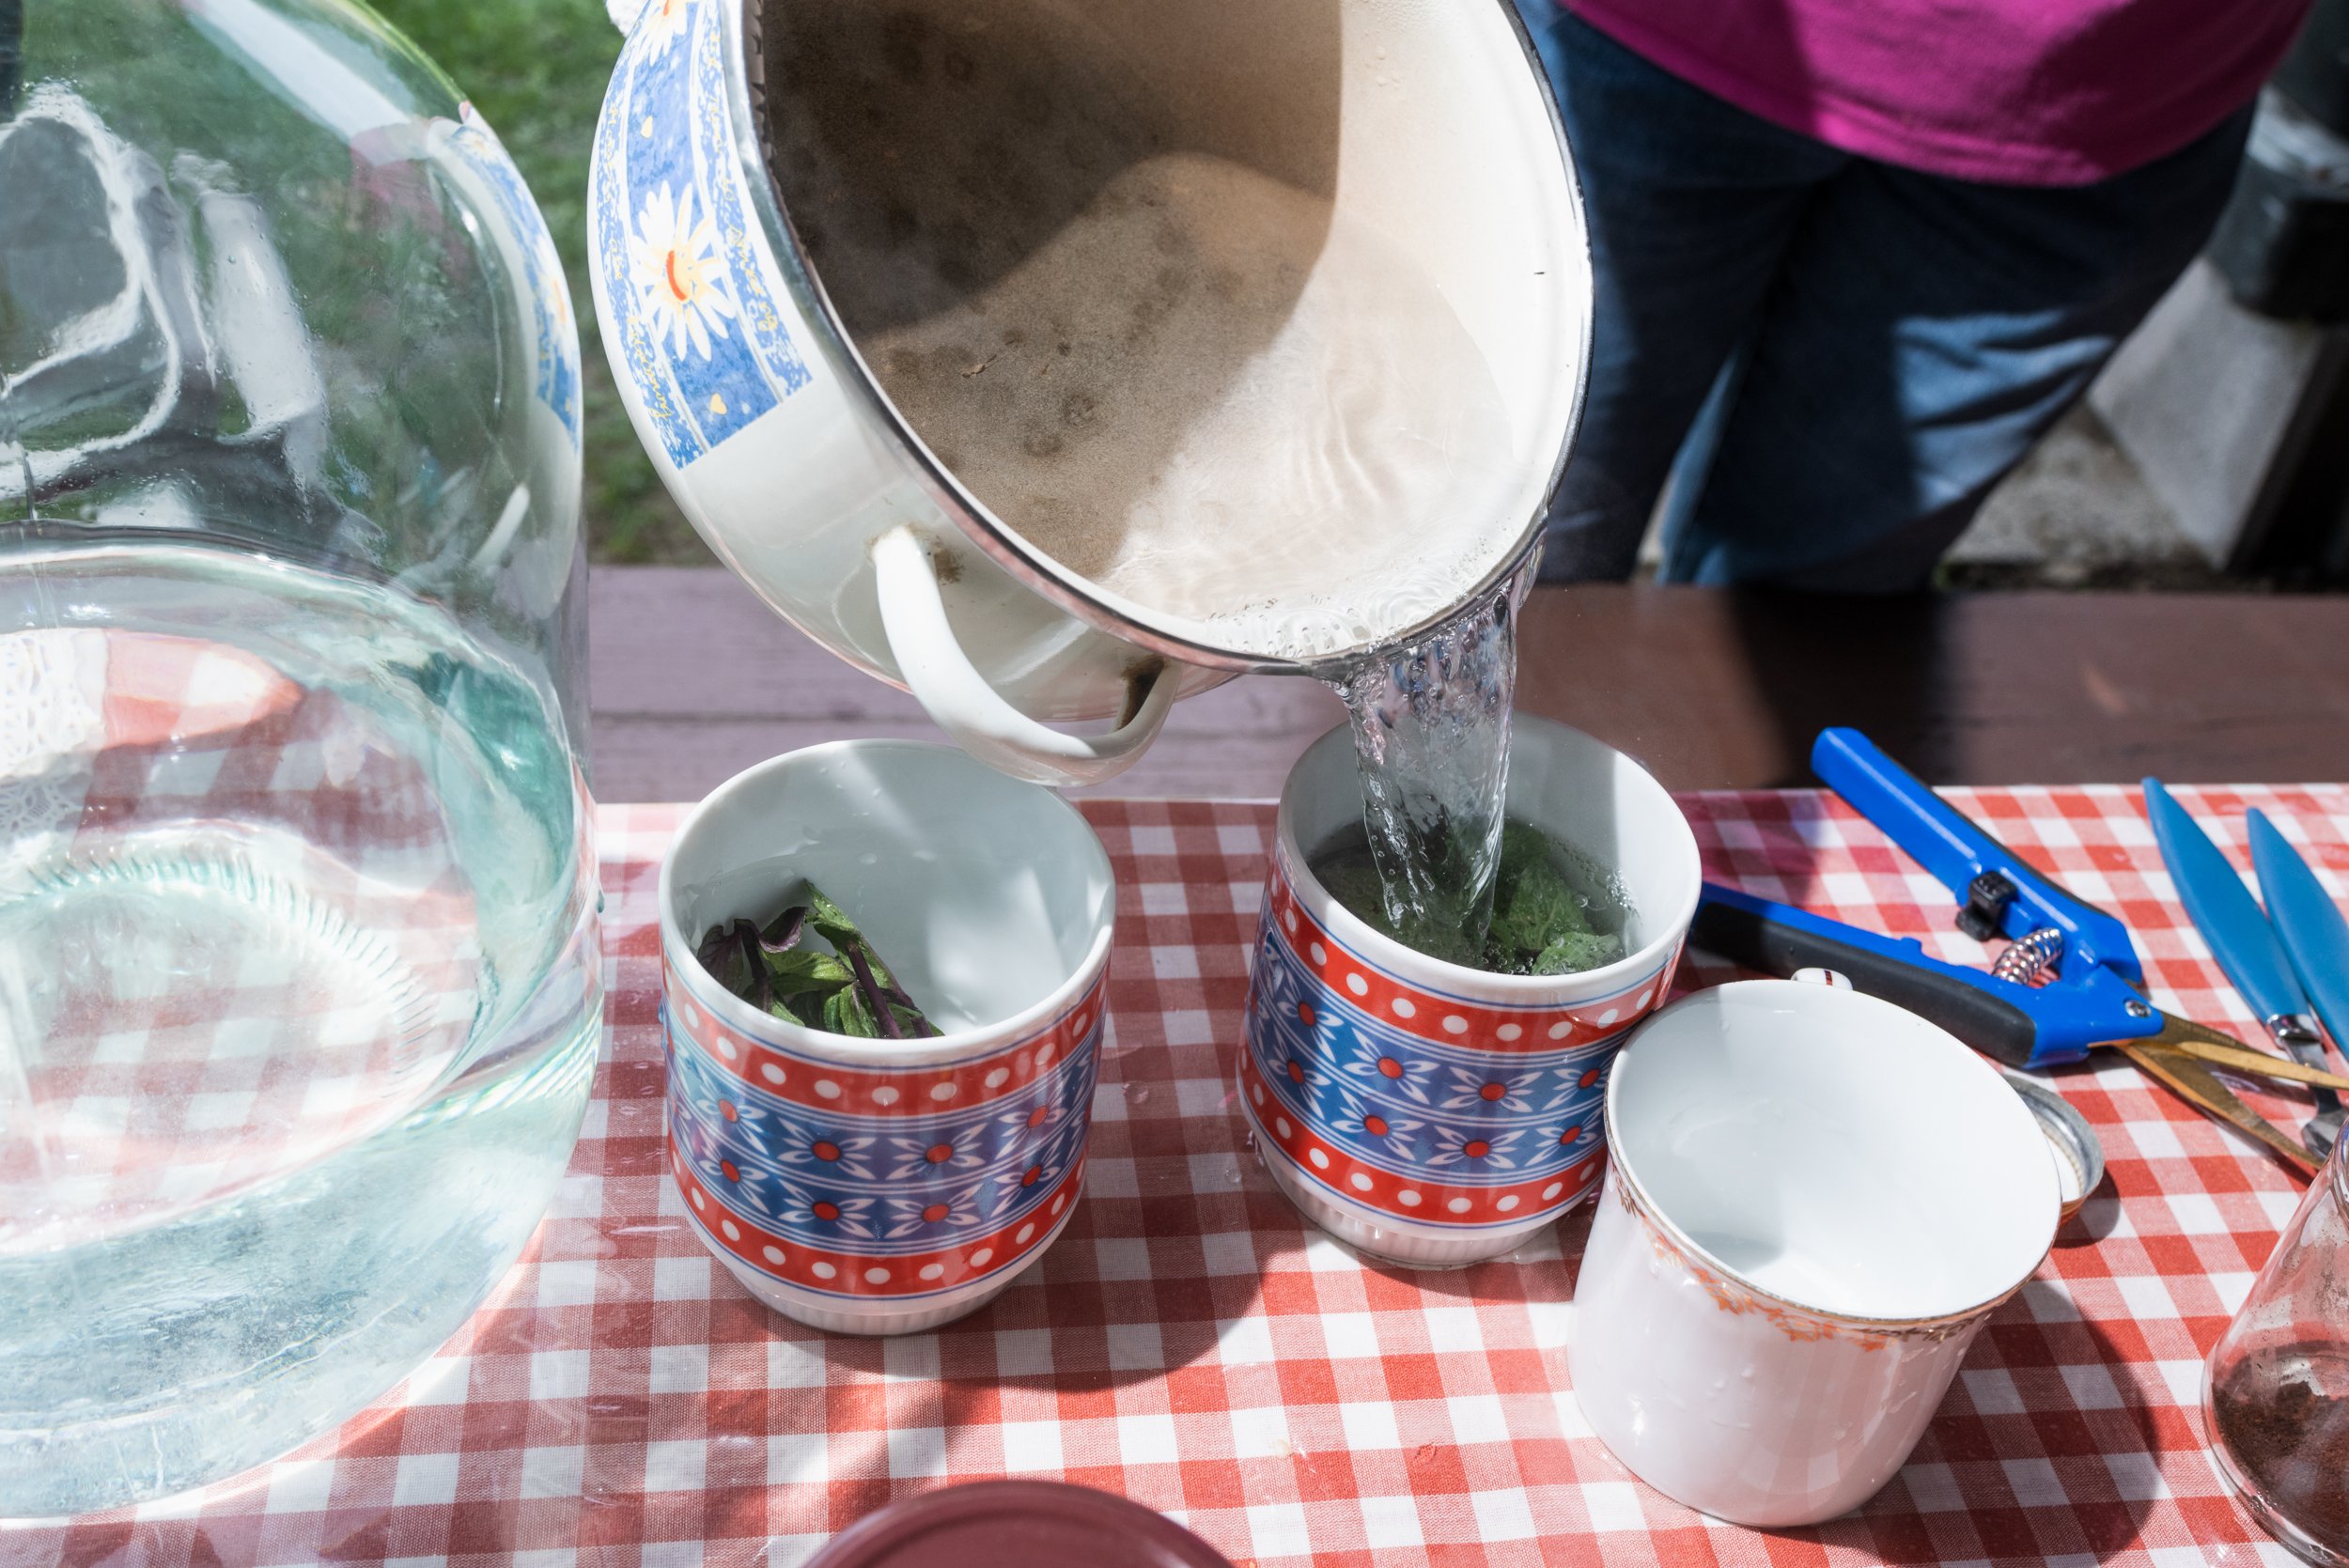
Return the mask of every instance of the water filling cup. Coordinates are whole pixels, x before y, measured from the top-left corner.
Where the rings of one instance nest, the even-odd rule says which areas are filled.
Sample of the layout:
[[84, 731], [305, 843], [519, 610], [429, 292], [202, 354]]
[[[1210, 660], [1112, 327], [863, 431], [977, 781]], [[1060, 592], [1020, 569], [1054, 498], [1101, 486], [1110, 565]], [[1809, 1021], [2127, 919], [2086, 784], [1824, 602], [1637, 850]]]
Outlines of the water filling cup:
[[[677, 832], [659, 878], [667, 1063], [666, 1157], [693, 1230], [745, 1288], [787, 1317], [830, 1332], [886, 1335], [928, 1330], [979, 1308], [1038, 1259], [1070, 1220], [1081, 1189], [1113, 925], [1114, 882], [1106, 851], [1075, 810], [1050, 791], [1007, 778], [952, 748], [907, 741], [854, 740], [807, 748], [750, 768], [710, 794]], [[900, 1041], [832, 1035], [767, 1015], [727, 991], [694, 956], [704, 932], [744, 916], [763, 924], [782, 911], [797, 880], [817, 885], [856, 922], [942, 1035]]]
[[2033, 1114], [1994, 1065], [1937, 1027], [1880, 999], [1824, 985], [1756, 980], [1709, 989], [1680, 1001], [1647, 1022], [1620, 1053], [1604, 1110], [1611, 1161], [1580, 1268], [1569, 1362], [1574, 1393], [1591, 1427], [1627, 1467], [1679, 1502], [1734, 1523], [1763, 1528], [1808, 1525], [1851, 1511], [1877, 1491], [1906, 1461], [1984, 1321], [2034, 1273], [2051, 1245], [2061, 1209], [2057, 1163]]
[[1539, 978], [1489, 973], [1428, 957], [1376, 931], [1331, 898], [1307, 864], [1324, 844], [1361, 819], [1361, 791], [1350, 733], [1342, 727], [1317, 740], [1291, 772], [1279, 809], [1276, 844], [1252, 961], [1237, 1086], [1260, 1157], [1283, 1192], [1315, 1224], [1370, 1255], [1414, 1266], [1453, 1266], [1505, 1253], [1596, 1189], [1608, 1141], [1601, 1110], [1609, 1068], [1628, 1032], [1665, 1000], [1702, 882], [1695, 837], [1672, 798], [1635, 761], [1578, 730], [1518, 714], [1511, 737], [1507, 814], [1549, 832], [1615, 875], [1626, 896], [1625, 959], [1583, 972]]
[[[1025, 779], [1095, 784], [1128, 766], [1157, 734], [1174, 699], [1248, 671], [1299, 674], [1405, 642], [1517, 577], [1530, 559], [1581, 406], [1593, 316], [1580, 196], [1545, 79], [1510, 0], [1402, 5], [1387, 0], [614, 0], [629, 29], [594, 137], [588, 215], [595, 307], [622, 401], [665, 485], [710, 548], [775, 611], [857, 668], [910, 690], [959, 745]], [[1081, 736], [1047, 726], [1103, 719], [1114, 728]]]

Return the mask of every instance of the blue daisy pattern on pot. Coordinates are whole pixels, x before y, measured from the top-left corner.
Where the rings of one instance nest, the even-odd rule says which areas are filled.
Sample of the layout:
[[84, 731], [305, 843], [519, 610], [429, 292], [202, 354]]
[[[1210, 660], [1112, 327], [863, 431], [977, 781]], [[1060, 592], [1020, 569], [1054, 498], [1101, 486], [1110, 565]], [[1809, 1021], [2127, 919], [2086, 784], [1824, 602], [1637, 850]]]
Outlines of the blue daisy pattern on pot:
[[647, 0], [638, 18], [634, 31], [642, 35], [647, 58], [660, 59], [686, 33], [688, 21], [695, 8], [696, 0]]
[[720, 177], [728, 168], [739, 170], [729, 116], [721, 27], [713, 21], [696, 34], [693, 61], [693, 92], [690, 101], [698, 165], [708, 173], [706, 188], [719, 240], [736, 280], [745, 342], [767, 383], [782, 397], [808, 384], [811, 377], [770, 290], [757, 236], [743, 205], [743, 190], [737, 179]]
[[773, 291], [739, 182], [744, 178], [727, 121], [725, 8], [708, 0], [654, 0], [640, 19], [614, 71], [595, 137], [590, 179], [599, 278], [614, 323], [617, 349], [663, 455], [682, 469], [807, 386], [811, 378]]
[[645, 194], [629, 244], [637, 306], [657, 341], [664, 343], [671, 359], [683, 359], [689, 352], [705, 362], [711, 358], [713, 346], [728, 337], [726, 322], [736, 316], [726, 263], [717, 253], [715, 225], [706, 212], [696, 213], [694, 190], [675, 191], [665, 181]]

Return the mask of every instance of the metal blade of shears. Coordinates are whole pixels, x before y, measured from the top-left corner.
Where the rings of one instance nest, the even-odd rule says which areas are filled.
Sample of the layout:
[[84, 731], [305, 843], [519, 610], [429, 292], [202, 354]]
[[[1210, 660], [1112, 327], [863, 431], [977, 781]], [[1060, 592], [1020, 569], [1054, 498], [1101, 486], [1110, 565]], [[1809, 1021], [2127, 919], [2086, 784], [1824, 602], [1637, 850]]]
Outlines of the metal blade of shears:
[[2314, 1156], [2235, 1096], [2215, 1076], [2208, 1065], [2176, 1047], [2126, 1040], [2116, 1044], [2137, 1065], [2207, 1115], [2233, 1126], [2279, 1153], [2304, 1171], [2313, 1173], [2321, 1164]]
[[2349, 1089], [2349, 1078], [2255, 1048], [2230, 1035], [2167, 1012], [2157, 1014], [2163, 1025], [2159, 1033], [2139, 1043], [2173, 1049], [2215, 1066], [2248, 1076], [2343, 1091]]

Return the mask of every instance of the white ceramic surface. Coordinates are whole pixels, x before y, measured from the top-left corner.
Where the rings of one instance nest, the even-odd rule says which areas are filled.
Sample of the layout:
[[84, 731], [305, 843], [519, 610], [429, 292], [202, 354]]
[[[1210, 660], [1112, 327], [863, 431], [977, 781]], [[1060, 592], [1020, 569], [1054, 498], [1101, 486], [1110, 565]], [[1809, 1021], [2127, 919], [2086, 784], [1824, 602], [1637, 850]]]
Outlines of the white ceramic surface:
[[1498, 975], [1431, 959], [1383, 936], [1337, 904], [1308, 870], [1307, 858], [1361, 815], [1361, 787], [1349, 732], [1341, 727], [1319, 739], [1293, 769], [1281, 803], [1274, 858], [1252, 964], [1239, 1088], [1260, 1156], [1282, 1188], [1312, 1220], [1364, 1252], [1414, 1266], [1454, 1266], [1505, 1253], [1595, 1189], [1605, 1144], [1601, 1110], [1608, 1065], [1629, 1030], [1663, 1001], [1700, 892], [1700, 862], [1693, 833], [1670, 794], [1632, 759], [1567, 726], [1519, 714], [1514, 723], [1507, 809], [1615, 870], [1628, 893], [1627, 957], [1600, 969], [1550, 978]]
[[1579, 1274], [1569, 1360], [1575, 1394], [1594, 1431], [1640, 1477], [1690, 1507], [1739, 1524], [1771, 1528], [1817, 1522], [1858, 1507], [1904, 1464], [1982, 1324], [2038, 1267], [2053, 1239], [2061, 1204], [2054, 1159], [2030, 1111], [1989, 1063], [1937, 1028], [1883, 1001], [1825, 985], [1757, 980], [1688, 996], [1646, 1023], [1619, 1055], [1606, 1100], [1612, 1159]]
[[[1221, 645], [1206, 625], [1149, 611], [1072, 573], [996, 520], [929, 451], [878, 388], [792, 232], [768, 165], [767, 129], [753, 106], [761, 0], [667, 0], [613, 10], [633, 22], [595, 134], [588, 214], [595, 306], [621, 396], [665, 485], [712, 550], [777, 612], [851, 663], [914, 692], [951, 737], [994, 765], [1043, 783], [1097, 784], [1129, 764], [1156, 733], [1173, 699], [1246, 670], [1294, 666]], [[1183, 133], [1197, 146], [1248, 147], [1267, 124], [1265, 88], [1282, 82], [1285, 54], [1334, 23], [1338, 37], [1337, 124], [1310, 128], [1331, 158], [1339, 222], [1361, 225], [1425, 270], [1492, 369], [1513, 454], [1501, 514], [1522, 522], [1483, 570], [1482, 582], [1500, 583], [1532, 549], [1579, 407], [1593, 307], [1579, 198], [1540, 72], [1508, 0], [1401, 5], [1386, 0], [1159, 0], [1098, 29], [1194, 123]], [[1058, 735], [1039, 724], [1130, 713], [1109, 737]]]
[[[784, 1314], [831, 1332], [901, 1333], [931, 1328], [981, 1306], [1037, 1258], [1066, 1226], [1081, 1191], [1113, 924], [1114, 880], [1106, 853], [1077, 812], [1050, 791], [1003, 776], [951, 747], [864, 739], [809, 748], [750, 768], [712, 793], [679, 830], [660, 874], [671, 1169], [698, 1234], [744, 1285]], [[693, 957], [703, 932], [739, 917], [771, 919], [795, 877], [812, 880], [855, 919], [943, 1036], [906, 1041], [848, 1039], [771, 1017], [725, 991]]]

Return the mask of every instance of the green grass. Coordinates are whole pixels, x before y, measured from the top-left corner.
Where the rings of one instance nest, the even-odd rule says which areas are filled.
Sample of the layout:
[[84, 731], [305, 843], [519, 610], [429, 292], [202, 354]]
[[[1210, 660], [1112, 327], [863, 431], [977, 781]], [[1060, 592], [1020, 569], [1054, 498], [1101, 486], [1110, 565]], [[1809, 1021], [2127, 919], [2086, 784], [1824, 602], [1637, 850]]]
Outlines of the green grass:
[[591, 139], [602, 96], [621, 42], [599, 0], [371, 0], [378, 12], [423, 49], [457, 83], [498, 133], [531, 185], [562, 255], [580, 326], [583, 362], [584, 507], [591, 560], [614, 563], [707, 563], [708, 556], [662, 488], [620, 404], [599, 337], [586, 270], [585, 204]]

